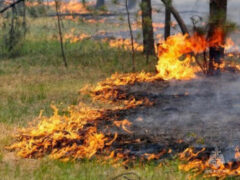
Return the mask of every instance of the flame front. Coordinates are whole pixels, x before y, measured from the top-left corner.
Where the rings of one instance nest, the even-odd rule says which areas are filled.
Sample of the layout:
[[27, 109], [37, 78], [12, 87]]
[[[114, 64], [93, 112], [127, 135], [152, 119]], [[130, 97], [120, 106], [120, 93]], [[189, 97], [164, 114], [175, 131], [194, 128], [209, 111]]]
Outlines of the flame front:
[[52, 106], [54, 111], [54, 115], [49, 118], [40, 116], [39, 118], [40, 122], [35, 126], [30, 127], [26, 129], [21, 130], [17, 139], [20, 141], [8, 148], [18, 150], [18, 155], [22, 157], [33, 158], [37, 158], [49, 153], [50, 157], [54, 159], [60, 159], [65, 160], [85, 158], [89, 158], [105, 147], [105, 143], [109, 140], [103, 134], [98, 132], [95, 123], [96, 119], [102, 116], [102, 112], [99, 110], [92, 109], [82, 104], [76, 109], [69, 109], [69, 116], [60, 116], [56, 107]]
[[219, 177], [223, 179], [227, 177], [228, 176], [239, 176], [240, 174], [239, 152], [239, 150], [238, 146], [235, 150], [235, 154], [236, 162], [231, 162], [225, 163], [224, 161], [219, 154], [213, 154], [212, 157], [206, 155], [201, 157], [201, 152], [202, 154], [206, 153], [206, 149], [204, 147], [202, 150], [194, 152], [194, 148], [187, 148], [184, 152], [180, 153], [179, 158], [180, 156], [180, 160], [187, 162], [179, 165], [179, 169], [187, 172], [191, 171], [195, 172], [194, 176], [201, 175], [199, 174], [204, 174], [204, 177]]
[[[34, 124], [28, 128], [20, 130], [16, 138], [17, 142], [6, 148], [10, 150], [16, 150], [18, 155], [25, 158], [38, 158], [48, 154], [51, 159], [60, 159], [64, 161], [86, 158], [90, 158], [93, 156], [104, 152], [111, 155], [113, 153], [107, 148], [116, 141], [118, 134], [114, 132], [114, 135], [104, 133], [98, 129], [102, 122], [109, 122], [108, 124], [123, 130], [125, 132], [130, 134], [134, 133], [129, 128], [132, 124], [126, 119], [120, 120], [116, 120], [116, 115], [110, 115], [113, 113], [137, 107], [143, 105], [153, 105], [147, 98], [140, 98], [136, 99], [133, 95], [130, 95], [117, 88], [124, 85], [132, 85], [137, 83], [157, 80], [157, 77], [149, 73], [123, 74], [115, 74], [111, 77], [99, 83], [96, 87], [90, 88], [90, 93], [94, 99], [113, 104], [113, 108], [109, 109], [92, 108], [81, 103], [76, 106], [70, 106], [68, 110], [68, 115], [59, 115], [58, 110], [55, 106], [51, 106], [55, 113], [50, 117], [44, 117], [40, 115], [38, 119], [38, 125]], [[82, 89], [82, 93], [86, 91], [86, 89]]]

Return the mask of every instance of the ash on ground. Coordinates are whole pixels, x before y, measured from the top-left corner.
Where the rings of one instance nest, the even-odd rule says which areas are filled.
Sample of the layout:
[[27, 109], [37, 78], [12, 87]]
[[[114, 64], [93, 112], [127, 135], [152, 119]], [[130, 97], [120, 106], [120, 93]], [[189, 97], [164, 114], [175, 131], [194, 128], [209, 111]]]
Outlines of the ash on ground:
[[148, 97], [155, 100], [155, 105], [150, 107], [141, 107], [127, 113], [126, 118], [133, 123], [131, 128], [135, 136], [144, 137], [150, 137], [159, 143], [174, 140], [181, 140], [197, 147], [215, 147], [224, 148], [235, 147], [240, 144], [240, 75], [228, 73], [224, 73], [220, 76], [216, 77], [200, 77], [194, 80], [186, 81], [171, 81], [168, 87], [163, 91], [158, 91], [157, 85], [153, 86], [152, 82], [142, 85], [135, 85], [129, 90]]

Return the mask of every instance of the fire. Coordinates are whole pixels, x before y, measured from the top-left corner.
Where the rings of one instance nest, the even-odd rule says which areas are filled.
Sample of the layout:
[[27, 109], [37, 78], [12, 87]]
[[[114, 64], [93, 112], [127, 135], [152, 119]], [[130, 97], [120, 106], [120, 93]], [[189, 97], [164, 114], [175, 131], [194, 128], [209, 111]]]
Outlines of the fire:
[[93, 100], [98, 101], [106, 102], [112, 104], [121, 104], [128, 108], [131, 108], [142, 105], [149, 106], [153, 105], [153, 101], [152, 103], [148, 98], [144, 97], [136, 97], [132, 94], [127, 93], [124, 89], [123, 86], [134, 85], [135, 83], [152, 82], [160, 81], [163, 85], [163, 88], [167, 86], [167, 83], [163, 82], [163, 80], [158, 76], [154, 74], [142, 72], [140, 73], [134, 73], [120, 74], [116, 73], [111, 76], [111, 77], [106, 79], [103, 81], [99, 82], [96, 86], [89, 89], [89, 87], [84, 87], [80, 92], [84, 94], [89, 94], [92, 96]]
[[75, 43], [91, 37], [91, 36], [85, 33], [81, 33], [76, 35], [74, 27], [73, 29], [71, 29], [70, 33], [64, 35], [64, 41], [69, 41], [71, 43]]
[[194, 51], [193, 44], [195, 42], [186, 35], [178, 34], [168, 38], [167, 41], [162, 43], [158, 48], [158, 53], [159, 59], [158, 63], [156, 67], [159, 76], [166, 80], [173, 79], [182, 79], [186, 80], [191, 79], [195, 77], [195, 73], [199, 71], [199, 69], [194, 66], [193, 67], [194, 59], [189, 53], [191, 53], [193, 49]]
[[[195, 78], [197, 73], [203, 70], [204, 66], [208, 66], [208, 64], [202, 64], [196, 60], [196, 56], [206, 51], [211, 47], [223, 47], [229, 49], [234, 45], [233, 41], [228, 38], [225, 45], [223, 37], [223, 31], [218, 27], [212, 37], [208, 39], [204, 36], [196, 33], [192, 36], [179, 34], [174, 35], [170, 37], [164, 42], [161, 43], [158, 47], [158, 55], [159, 59], [158, 63], [156, 67], [159, 76], [165, 80], [175, 79], [180, 80], [187, 80]], [[226, 67], [222, 63], [221, 68], [223, 69]]]
[[[137, 98], [132, 95], [130, 96], [125, 92], [116, 93], [119, 86], [132, 85], [141, 82], [158, 80], [156, 79], [158, 78], [149, 73], [124, 74], [115, 74], [111, 77], [101, 82], [95, 87], [91, 89], [91, 93], [93, 99], [104, 102], [113, 103], [113, 107], [109, 109], [93, 108], [81, 103], [76, 106], [70, 106], [67, 115], [60, 115], [57, 108], [53, 105], [54, 114], [50, 117], [45, 117], [41, 115], [37, 119], [38, 124], [34, 123], [27, 128], [20, 130], [16, 138], [17, 140], [14, 144], [6, 149], [17, 151], [17, 155], [26, 158], [39, 158], [48, 155], [53, 159], [59, 159], [65, 161], [86, 158], [90, 159], [91, 157], [106, 153], [109, 156], [113, 156], [114, 153], [110, 150], [111, 145], [118, 139], [118, 133], [116, 132], [112, 135], [99, 130], [100, 123], [109, 122], [107, 126], [116, 126], [129, 134], [134, 133], [128, 129], [132, 123], [126, 119], [120, 120], [122, 119], [117, 120], [117, 115], [114, 115], [115, 112], [131, 109], [143, 105], [152, 105], [153, 103], [146, 98]], [[119, 99], [122, 104], [116, 103], [114, 105], [114, 98]], [[120, 152], [118, 152], [115, 157], [119, 159]], [[108, 127], [103, 130], [107, 131]]]
[[181, 160], [186, 162], [186, 163], [179, 165], [179, 169], [184, 171], [188, 171], [193, 170], [194, 173], [195, 171], [195, 176], [202, 174], [206, 177], [216, 177], [225, 178], [228, 176], [239, 176], [240, 174], [240, 164], [238, 160], [239, 160], [239, 150], [238, 146], [235, 150], [235, 154], [236, 162], [231, 162], [225, 163], [221, 156], [217, 153], [210, 156], [205, 154], [206, 149], [204, 148], [201, 150], [196, 152], [195, 153], [193, 148], [189, 148], [179, 155], [180, 159]]
[[[87, 5], [88, 6], [93, 4], [93, 2], [87, 2], [84, 4], [80, 2], [77, 0], [71, 0], [67, 2], [61, 1], [60, 6], [60, 11], [63, 13], [87, 13], [91, 12], [87, 9]], [[53, 7], [55, 7], [55, 3], [54, 1], [46, 2], [31, 2], [27, 1], [26, 4], [26, 6], [31, 7], [33, 7], [41, 5]]]
[[106, 143], [112, 139], [107, 139], [104, 134], [98, 132], [96, 128], [95, 123], [96, 119], [102, 116], [102, 112], [98, 110], [90, 108], [82, 104], [81, 104], [77, 111], [73, 109], [69, 109], [69, 116], [60, 116], [56, 107], [52, 106], [54, 112], [53, 116], [49, 118], [40, 116], [39, 119], [39, 123], [35, 126], [34, 126], [21, 130], [16, 138], [20, 141], [8, 148], [18, 150], [18, 155], [22, 157], [29, 158], [37, 158], [49, 153], [49, 156], [54, 159], [70, 160], [72, 159], [89, 158], [96, 154], [99, 151], [104, 148]]
[[[123, 48], [124, 50], [128, 50], [128, 51], [132, 49], [132, 48], [131, 40], [129, 39], [125, 39], [120, 38], [116, 39], [112, 40], [114, 39], [107, 40], [109, 39], [104, 39], [103, 41], [108, 43], [110, 47], [119, 48]], [[135, 41], [133, 45], [135, 50], [141, 52], [143, 49], [143, 45], [136, 42]]]
[[[77, 0], [71, 0], [68, 2], [62, 2], [60, 7], [60, 11], [63, 12], [78, 13], [89, 13], [89, 10], [87, 10], [86, 5], [85, 3], [85, 5], [83, 4]], [[89, 6], [89, 3], [88, 4]]]
[[122, 127], [123, 130], [130, 134], [133, 133], [132, 131], [131, 133], [130, 129], [129, 131], [126, 126], [130, 126], [133, 124], [130, 122], [126, 119], [125, 119], [121, 121], [114, 121], [114, 124], [118, 127]]

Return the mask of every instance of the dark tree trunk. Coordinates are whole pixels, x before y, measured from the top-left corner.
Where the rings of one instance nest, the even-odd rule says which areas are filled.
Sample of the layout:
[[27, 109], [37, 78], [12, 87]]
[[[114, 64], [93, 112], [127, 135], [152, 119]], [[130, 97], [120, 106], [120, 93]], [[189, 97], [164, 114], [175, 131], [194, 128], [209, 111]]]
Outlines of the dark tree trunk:
[[132, 53], [132, 70], [134, 73], [135, 69], [135, 54], [134, 43], [134, 39], [132, 29], [131, 23], [129, 10], [128, 7], [128, 0], [125, 1], [126, 12], [127, 10], [127, 15], [129, 30], [131, 38]]
[[97, 0], [96, 7], [98, 9], [104, 6], [105, 4], [105, 0]]
[[24, 36], [25, 36], [27, 32], [27, 28], [26, 15], [26, 4], [25, 0], [23, 2], [23, 22]]
[[154, 40], [154, 36], [152, 22], [152, 13], [151, 0], [142, 0], [141, 6], [142, 12], [142, 24], [143, 40], [143, 44], [144, 48], [143, 53], [147, 55], [155, 55]]
[[57, 0], [55, 0], [55, 5], [57, 17], [57, 22], [59, 33], [59, 37], [61, 48], [62, 55], [64, 64], [67, 69], [68, 65], [65, 54], [63, 43], [63, 37], [61, 25], [61, 18], [59, 14], [59, 1]]
[[[170, 6], [166, 6], [165, 9], [165, 25], [164, 36], [165, 40], [170, 36], [171, 32], [171, 12], [169, 8], [168, 7]], [[171, 3], [171, 0], [169, 0], [168, 4], [169, 3]]]
[[176, 20], [179, 25], [181, 29], [183, 34], [189, 34], [188, 28], [187, 27], [179, 13], [173, 6], [172, 3], [169, 3], [170, 0], [161, 0], [165, 6], [166, 7], [167, 7]]
[[[209, 30], [208, 35], [210, 39], [214, 34], [215, 30], [218, 28], [223, 28], [223, 31], [224, 32], [224, 27], [223, 27], [226, 21], [227, 15], [227, 0], [210, 0], [210, 19]], [[210, 47], [209, 54], [209, 61], [208, 74], [211, 75], [219, 74], [220, 72], [219, 66], [221, 63], [221, 61], [224, 57], [224, 48], [222, 47]], [[223, 33], [222, 35], [223, 42], [225, 38], [225, 34]], [[214, 65], [216, 65], [219, 67], [214, 67]], [[224, 44], [224, 42], [221, 43]]]

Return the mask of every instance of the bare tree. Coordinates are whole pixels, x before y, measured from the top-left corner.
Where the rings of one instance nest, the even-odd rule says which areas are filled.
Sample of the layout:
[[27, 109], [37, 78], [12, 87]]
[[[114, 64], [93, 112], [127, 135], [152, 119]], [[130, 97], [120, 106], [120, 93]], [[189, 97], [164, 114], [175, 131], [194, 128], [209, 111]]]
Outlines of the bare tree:
[[143, 44], [144, 48], [143, 52], [148, 56], [149, 55], [155, 55], [154, 38], [153, 28], [152, 23], [152, 11], [151, 0], [142, 0], [141, 4], [142, 16], [142, 24], [143, 40]]
[[177, 10], [173, 7], [172, 3], [169, 3], [169, 0], [161, 0], [165, 6], [166, 7], [167, 7], [176, 20], [180, 27], [183, 34], [189, 34], [188, 28], [187, 27], [180, 15]]
[[131, 24], [130, 15], [128, 7], [128, 0], [126, 0], [125, 3], [127, 14], [127, 16], [129, 28], [131, 39], [132, 53], [132, 71], [135, 71], [135, 53], [134, 44], [134, 40]]
[[21, 2], [25, 0], [18, 0], [16, 1], [15, 1], [9, 5], [5, 7], [1, 10], [0, 9], [0, 13], [3, 13], [10, 8], [16, 7], [14, 6]]
[[97, 0], [96, 5], [97, 10], [98, 9], [104, 6], [105, 4], [105, 0]]
[[[169, 8], [169, 5], [165, 7], [165, 23], [164, 36], [165, 40], [170, 36], [171, 32], [171, 12]], [[172, 0], [169, 0], [168, 4], [170, 4], [171, 6]]]
[[63, 41], [62, 31], [61, 24], [61, 18], [59, 14], [59, 10], [60, 2], [57, 0], [55, 0], [55, 4], [57, 17], [57, 21], [59, 33], [59, 37], [60, 41], [61, 49], [63, 60], [65, 67], [69, 67], [68, 66], [64, 50]]

